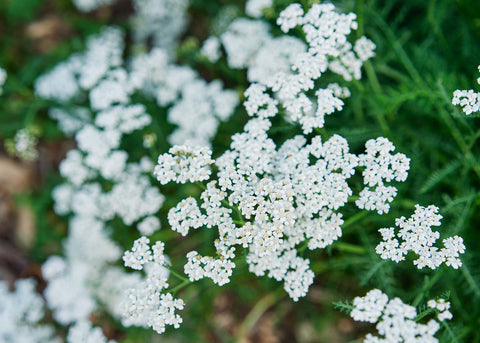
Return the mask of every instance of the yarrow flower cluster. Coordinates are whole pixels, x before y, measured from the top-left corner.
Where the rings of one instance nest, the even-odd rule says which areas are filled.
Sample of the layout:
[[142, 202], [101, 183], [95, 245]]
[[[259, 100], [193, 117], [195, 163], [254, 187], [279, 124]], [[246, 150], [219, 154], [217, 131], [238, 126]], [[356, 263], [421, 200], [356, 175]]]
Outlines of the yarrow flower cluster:
[[[353, 194], [349, 181], [357, 170], [361, 171], [365, 186], [355, 203], [358, 208], [387, 213], [398, 189], [388, 183], [406, 181], [410, 159], [401, 153], [394, 153], [395, 147], [388, 139], [381, 137], [367, 141], [365, 154], [352, 154], [346, 139], [336, 134], [328, 138], [297, 135], [277, 145], [269, 135], [272, 117], [282, 113], [288, 121], [300, 123], [305, 135], [325, 125], [325, 116], [341, 110], [350, 91], [341, 83], [360, 79], [363, 63], [374, 56], [375, 44], [364, 36], [351, 43], [347, 37], [357, 28], [356, 15], [337, 13], [333, 4], [314, 4], [306, 13], [300, 4], [291, 4], [280, 14], [277, 23], [285, 33], [299, 26], [306, 40], [287, 35], [274, 38], [266, 21], [238, 17], [220, 36], [211, 36], [204, 42], [201, 52], [212, 64], [220, 61], [224, 50], [230, 68], [245, 68], [250, 86], [246, 89], [244, 106], [250, 118], [242, 132], [233, 135], [230, 147], [216, 159], [212, 158], [211, 142], [221, 122], [230, 118], [239, 102], [237, 91], [224, 89], [221, 80], [206, 82], [192, 68], [175, 64], [173, 57], [175, 44], [185, 26], [188, 0], [134, 0], [133, 41], [142, 49], [151, 44], [151, 50], [125, 59], [125, 38], [120, 28], [108, 28], [88, 40], [85, 52], [75, 54], [35, 81], [36, 95], [59, 103], [48, 112], [65, 134], [74, 137], [77, 147], [69, 151], [58, 169], [66, 181], [53, 190], [54, 210], [58, 215], [69, 215], [69, 233], [64, 243], [65, 257], [52, 256], [42, 265], [42, 275], [48, 283], [44, 295], [56, 321], [71, 326], [66, 342], [108, 343], [106, 337], [88, 321], [94, 311], [104, 308], [125, 325], [149, 327], [162, 334], [169, 325], [178, 328], [183, 321], [177, 311], [184, 308], [184, 300], [174, 297], [175, 292], [188, 283], [207, 278], [221, 286], [230, 282], [241, 249], [251, 273], [280, 281], [294, 302], [307, 295], [315, 276], [303, 251], [327, 248], [342, 236], [343, 209]], [[403, 260], [410, 249], [420, 257], [413, 264], [434, 269], [444, 262], [455, 269], [462, 265], [459, 256], [465, 249], [462, 239], [456, 236], [445, 239], [442, 250], [432, 246], [440, 236], [429, 227], [439, 225], [441, 217], [434, 206], [425, 208], [418, 206], [411, 219], [400, 218], [395, 222], [401, 229], [397, 236], [393, 228], [380, 229], [383, 239], [376, 249], [383, 259]], [[440, 326], [434, 319], [425, 324], [415, 323], [416, 309], [397, 298], [391, 300], [379, 290], [373, 290], [363, 298], [355, 298], [352, 318], [376, 324], [381, 338], [368, 335], [365, 342], [436, 341], [433, 336]], [[172, 271], [161, 240], [150, 245], [149, 237], [162, 227], [157, 216], [165, 198], [149, 179], [151, 173], [161, 183], [195, 183], [204, 188], [198, 198], [187, 197], [168, 211], [169, 227], [183, 236], [201, 228], [218, 232], [209, 252], [188, 251], [184, 268], [186, 278]], [[156, 151], [155, 121], [144, 104], [131, 102], [144, 97], [163, 108], [168, 122], [177, 126], [167, 139], [174, 146], [159, 156], [155, 167], [148, 157], [128, 154], [125, 137], [134, 134], [141, 135], [145, 149]], [[123, 256], [124, 265], [134, 270], [130, 274], [116, 264], [122, 255], [120, 245], [110, 237], [115, 225], [137, 227], [141, 236]], [[247, 0], [246, 14], [259, 19], [263, 9], [272, 6], [272, 0]], [[438, 315], [438, 320], [450, 319], [449, 302], [431, 300], [428, 304]], [[115, 0], [74, 0], [82, 10], [87, 11]], [[321, 76], [331, 71], [338, 82], [325, 83]], [[168, 279], [172, 276], [181, 281], [171, 287]]]
[[[221, 42], [225, 49], [229, 66], [233, 68], [248, 68], [247, 73], [249, 81], [264, 85], [273, 91], [275, 96], [282, 104], [291, 120], [301, 124], [305, 133], [309, 133], [316, 127], [323, 127], [325, 115], [341, 110], [343, 106], [342, 98], [348, 96], [349, 92], [335, 92], [330, 85], [316, 91], [316, 102], [312, 100], [305, 94], [314, 87], [315, 81], [328, 70], [340, 75], [344, 80], [360, 79], [362, 63], [373, 56], [374, 43], [362, 36], [353, 46], [347, 39], [347, 35], [357, 28], [355, 13], [344, 14], [336, 13], [333, 4], [314, 4], [306, 14], [300, 4], [290, 4], [280, 15], [277, 21], [283, 31], [287, 32], [297, 26], [301, 26], [306, 36], [307, 46], [300, 40], [291, 36], [272, 37], [268, 31], [268, 26], [264, 21], [240, 18], [231, 23], [229, 29], [221, 35]], [[247, 3], [247, 9], [254, 5], [265, 6], [258, 1]], [[257, 87], [253, 83], [251, 87]]]
[[400, 182], [404, 182], [408, 175], [409, 165], [410, 159], [400, 152], [392, 156], [391, 152], [395, 150], [395, 146], [387, 139], [383, 137], [367, 141], [366, 146], [366, 154], [359, 155], [359, 166], [366, 167], [362, 173], [366, 187], [360, 192], [360, 198], [355, 202], [359, 208], [369, 210], [376, 210], [379, 214], [388, 213], [390, 207], [389, 203], [392, 202], [397, 193], [397, 189], [393, 186], [385, 186], [384, 182], [390, 182], [394, 180]]
[[[318, 135], [308, 144], [302, 135], [286, 141], [277, 151], [275, 143], [266, 134], [271, 124], [267, 119], [256, 118], [250, 120], [245, 127], [244, 132], [233, 136], [231, 148], [215, 161], [210, 160], [190, 166], [199, 153], [190, 153], [191, 162], [187, 158], [176, 157], [178, 150], [188, 157], [191, 150], [185, 147], [174, 147], [169, 154], [161, 154], [154, 173], [162, 184], [172, 180], [178, 182], [197, 181], [190, 176], [206, 174], [197, 180], [207, 180], [210, 174], [190, 171], [214, 162], [218, 170], [216, 179], [207, 183], [205, 191], [200, 195], [201, 205], [193, 198], [187, 198], [169, 211], [168, 219], [172, 229], [186, 236], [190, 229], [218, 227], [220, 237], [214, 242], [218, 257], [202, 256], [196, 251], [188, 252], [185, 272], [192, 282], [207, 276], [220, 285], [227, 283], [233, 271], [236, 246], [241, 246], [248, 249], [247, 261], [250, 271], [259, 276], [266, 275], [284, 283], [285, 289], [294, 300], [306, 295], [309, 286], [313, 281], [313, 274], [309, 267], [309, 260], [299, 257], [296, 248], [303, 243], [310, 249], [325, 248], [341, 236], [342, 215], [337, 212], [347, 201], [352, 192], [346, 181], [353, 175], [360, 159], [348, 151], [348, 142], [338, 134], [323, 143]], [[394, 170], [391, 175], [381, 176], [390, 181], [394, 176]], [[172, 164], [178, 171], [172, 172]], [[394, 169], [400, 176], [400, 170]]]
[[38, 152], [37, 148], [38, 142], [37, 133], [35, 128], [23, 128], [16, 132], [15, 137], [11, 140], [6, 140], [5, 145], [6, 148], [9, 153], [10, 154], [19, 158], [25, 161], [35, 161], [38, 157]]
[[353, 30], [357, 29], [356, 15], [352, 13], [342, 14], [336, 12], [333, 4], [314, 4], [306, 14], [299, 4], [291, 4], [280, 14], [277, 23], [283, 31], [287, 32], [297, 26], [301, 26], [306, 35], [309, 50], [296, 56], [292, 69], [295, 73], [286, 74], [279, 72], [268, 85], [276, 94], [290, 115], [292, 120], [297, 121], [301, 124], [305, 133], [311, 132], [314, 127], [323, 127], [325, 115], [342, 109], [343, 102], [326, 89], [320, 89], [316, 91], [317, 101], [316, 110], [314, 103], [304, 94], [314, 87], [314, 81], [320, 78], [327, 69], [341, 76], [347, 81], [361, 78], [361, 68], [364, 61], [374, 55], [373, 50], [376, 46], [364, 36], [358, 40], [354, 48], [347, 39], [347, 35]]
[[133, 5], [135, 13], [132, 19], [133, 37], [135, 43], [145, 45], [149, 39], [154, 46], [167, 50], [169, 54], [173, 53], [179, 37], [185, 30], [187, 23], [187, 13], [189, 0], [133, 0]]
[[92, 327], [91, 323], [87, 321], [80, 321], [70, 328], [66, 340], [67, 343], [86, 343], [84, 342], [93, 343], [116, 343], [116, 340], [107, 340], [102, 332], [101, 328], [97, 327]]
[[440, 249], [434, 246], [436, 240], [440, 237], [440, 233], [431, 229], [432, 226], [440, 226], [442, 217], [438, 212], [438, 207], [431, 205], [426, 208], [416, 204], [414, 213], [408, 220], [405, 217], [397, 218], [395, 223], [400, 229], [396, 234], [394, 228], [383, 228], [379, 230], [382, 236], [383, 241], [378, 244], [375, 251], [380, 255], [382, 259], [390, 259], [396, 262], [403, 261], [410, 250], [419, 256], [413, 263], [420, 269], [426, 267], [435, 269], [443, 263], [455, 269], [461, 267], [462, 263], [459, 258], [459, 254], [464, 254], [465, 248], [462, 238], [457, 236], [450, 237], [442, 240], [444, 247]]
[[[168, 220], [173, 230], [185, 235], [192, 229], [218, 227], [220, 237], [214, 242], [218, 257], [204, 257], [194, 251], [187, 254], [188, 262], [185, 266], [185, 271], [192, 281], [208, 276], [220, 285], [228, 282], [234, 266], [235, 246], [239, 245], [248, 249], [247, 261], [250, 271], [259, 276], [266, 275], [279, 281], [284, 281], [285, 289], [294, 301], [306, 295], [309, 286], [313, 281], [313, 274], [309, 267], [309, 260], [299, 257], [296, 248], [299, 244], [307, 244], [309, 249], [324, 248], [334, 242], [341, 234], [342, 215], [336, 211], [345, 204], [352, 192], [346, 181], [354, 172], [359, 160], [355, 155], [348, 152], [348, 145], [345, 139], [337, 135], [324, 142], [316, 136], [309, 145], [301, 135], [288, 140], [277, 150], [275, 144], [266, 133], [271, 124], [267, 119], [256, 118], [248, 121], [243, 133], [233, 135], [231, 148], [214, 162], [218, 169], [217, 179], [209, 182], [200, 197], [201, 201], [200, 207], [195, 199], [187, 198], [169, 211]], [[163, 183], [169, 180], [163, 176], [170, 173], [171, 166], [164, 164], [175, 157], [171, 154], [160, 155], [155, 171]], [[189, 171], [189, 165], [182, 160], [177, 173], [181, 175]], [[311, 163], [312, 157], [317, 162]]]
[[[350, 316], [356, 321], [361, 321], [373, 323], [377, 323], [376, 328], [380, 336], [367, 335], [364, 340], [365, 343], [396, 343], [407, 342], [412, 343], [416, 342], [421, 343], [433, 343], [439, 341], [434, 336], [440, 327], [439, 323], [434, 319], [430, 319], [426, 324], [422, 324], [416, 321], [417, 311], [415, 307], [403, 303], [400, 298], [389, 299], [387, 295], [377, 289], [373, 289], [367, 293], [364, 297], [356, 297], [353, 303], [354, 309], [350, 312]], [[427, 303], [430, 304], [436, 300], [431, 300]]]
[[168, 259], [164, 254], [164, 244], [161, 242], [156, 242], [151, 249], [149, 245], [150, 240], [143, 236], [135, 241], [131, 251], [126, 251], [123, 258], [126, 266], [136, 270], [144, 270], [146, 275], [142, 282], [134, 288], [127, 289], [127, 300], [122, 304], [123, 312], [123, 324], [151, 327], [158, 333], [164, 333], [166, 325], [171, 325], [177, 329], [182, 322], [182, 318], [175, 311], [184, 309], [184, 303], [182, 299], [174, 299], [172, 294], [164, 291], [169, 287], [168, 281], [169, 273], [168, 269], [165, 267], [168, 263]]
[[37, 294], [35, 290], [36, 284], [33, 279], [22, 279], [15, 282], [15, 288], [13, 292], [9, 292], [9, 287], [6, 281], [0, 280], [0, 342], [23, 343], [23, 342], [40, 343], [60, 343], [61, 340], [55, 336], [55, 329], [52, 325], [41, 324], [45, 313], [44, 308], [44, 302], [41, 296]]
[[[244, 104], [249, 115], [253, 117], [245, 126], [244, 131], [233, 136], [230, 149], [214, 161], [210, 159], [211, 152], [205, 152], [206, 159], [188, 146], [174, 147], [169, 153], [160, 155], [155, 171], [158, 180], [163, 184], [169, 182], [208, 181], [199, 201], [191, 197], [183, 200], [168, 212], [168, 220], [172, 229], [186, 236], [191, 229], [217, 227], [219, 235], [214, 244], [217, 256], [202, 256], [196, 251], [189, 252], [184, 270], [191, 282], [207, 277], [220, 285], [227, 283], [235, 267], [233, 260], [238, 246], [248, 249], [246, 260], [251, 272], [259, 276], [266, 275], [284, 283], [284, 288], [294, 301], [307, 294], [309, 286], [313, 283], [314, 274], [309, 267], [310, 261], [298, 255], [297, 248], [304, 245], [311, 250], [327, 247], [341, 236], [342, 214], [337, 211], [345, 205], [352, 193], [346, 181], [355, 173], [360, 160], [358, 156], [350, 153], [347, 141], [337, 134], [324, 142], [319, 136], [313, 138], [309, 144], [303, 135], [288, 139], [279, 149], [267, 133], [271, 125], [269, 118], [278, 113], [283, 97], [279, 96], [280, 101], [271, 97], [267, 92], [268, 86], [255, 82], [244, 92], [247, 98]], [[405, 181], [409, 161], [403, 154], [389, 155], [391, 142], [382, 137], [381, 142], [388, 147], [373, 152], [367, 149], [367, 155], [362, 157], [368, 173], [382, 172], [374, 186], [385, 180]], [[312, 27], [319, 31], [321, 21], [331, 16], [333, 26], [345, 36], [353, 26], [354, 15], [344, 16], [333, 11], [333, 6], [314, 6], [304, 18], [305, 29]], [[333, 109], [326, 102], [320, 101], [321, 111], [330, 112], [341, 106], [336, 97], [349, 95], [348, 90], [336, 84], [331, 84], [326, 89], [317, 91], [317, 97], [329, 100]], [[290, 92], [292, 84], [285, 82], [277, 82], [274, 91], [278, 93]], [[320, 52], [319, 42], [307, 38], [312, 58]], [[209, 169], [201, 170], [213, 163], [217, 170], [216, 177], [210, 179]], [[222, 36], [223, 45], [233, 40], [229, 36], [240, 32], [230, 31]], [[307, 87], [299, 86], [295, 94], [313, 88], [313, 84]], [[295, 6], [283, 11], [280, 17], [285, 19]], [[232, 64], [244, 65], [250, 58], [245, 57]], [[261, 23], [248, 29], [264, 32]], [[327, 39], [337, 40], [341, 40], [337, 34], [330, 33]], [[198, 157], [202, 163], [193, 163]], [[340, 48], [335, 44], [329, 49]], [[370, 209], [378, 209], [374, 203]]]
[[[55, 320], [64, 325], [85, 322], [95, 310], [103, 309], [120, 319], [124, 311], [120, 305], [125, 299], [124, 289], [139, 289], [144, 281], [138, 273], [128, 273], [113, 264], [122, 256], [119, 246], [111, 237], [112, 221], [119, 218], [126, 226], [136, 226], [141, 235], [151, 235], [160, 228], [160, 222], [156, 215], [164, 201], [164, 196], [151, 183], [150, 175], [154, 166], [147, 157], [134, 161], [122, 144], [126, 135], [148, 134], [153, 119], [142, 103], [132, 103], [132, 97], [138, 93], [154, 98], [160, 107], [168, 107], [167, 120], [179, 127], [168, 137], [173, 143], [183, 144], [187, 137], [197, 144], [208, 145], [215, 134], [220, 121], [228, 119], [238, 103], [238, 96], [234, 90], [225, 90], [218, 79], [207, 84], [192, 68], [175, 65], [172, 60], [173, 46], [185, 25], [187, 1], [142, 0], [134, 2], [134, 43], [143, 44], [148, 40], [155, 45], [149, 53], [140, 53], [124, 61], [124, 35], [119, 28], [109, 27], [89, 38], [84, 52], [75, 54], [35, 81], [36, 96], [56, 101], [59, 105], [49, 110], [50, 117], [58, 121], [60, 129], [66, 134], [75, 138], [77, 148], [69, 151], [59, 167], [60, 174], [67, 180], [53, 190], [54, 209], [58, 215], [69, 215], [69, 233], [64, 245], [65, 257], [51, 256], [42, 267], [43, 276], [48, 282], [44, 294]], [[146, 319], [134, 320], [130, 317], [123, 321], [123, 325], [147, 325]], [[201, 168], [199, 172], [190, 178], [207, 177], [210, 172]], [[168, 302], [168, 296], [161, 299], [166, 307]], [[191, 167], [202, 161], [194, 158]], [[150, 138], [150, 148], [154, 149], [154, 143]], [[154, 328], [160, 330], [161, 324], [157, 323]]]
[[[473, 90], [472, 89], [468, 90], [460, 90], [456, 89], [453, 94], [452, 103], [454, 105], [461, 105], [463, 112], [467, 115], [480, 111], [480, 93]], [[476, 83], [480, 84], [480, 78], [478, 78]], [[480, 66], [478, 66], [478, 70], [480, 71]]]
[[110, 5], [116, 1], [114, 0], [73, 0], [74, 5], [81, 11], [84, 12], [88, 12], [96, 9], [102, 6], [105, 6]]
[[[127, 273], [121, 268], [113, 265], [121, 256], [121, 249], [110, 237], [111, 228], [109, 222], [118, 217], [126, 225], [136, 225], [141, 234], [152, 234], [160, 228], [160, 222], [154, 216], [163, 204], [164, 197], [151, 183], [149, 175], [154, 166], [146, 156], [136, 162], [129, 162], [129, 153], [121, 148], [122, 138], [149, 126], [152, 120], [143, 104], [130, 104], [130, 97], [134, 88], [128, 72], [123, 68], [123, 35], [119, 29], [107, 28], [98, 35], [90, 38], [85, 53], [75, 54], [36, 81], [36, 95], [55, 100], [66, 105], [51, 110], [49, 114], [60, 122], [59, 127], [76, 138], [77, 148], [69, 151], [59, 167], [60, 173], [67, 181], [55, 187], [52, 195], [54, 199], [54, 209], [58, 215], [70, 215], [68, 236], [64, 243], [65, 257], [51, 256], [42, 267], [43, 276], [48, 282], [44, 294], [55, 320], [64, 325], [79, 323], [88, 320], [93, 311], [103, 307], [117, 318], [121, 317], [120, 303], [124, 297], [123, 289], [137, 285], [142, 281], [138, 273]], [[70, 103], [80, 103], [85, 98], [89, 99], [89, 106], [75, 105], [70, 111]]]
[[445, 299], [441, 298], [437, 300], [432, 299], [427, 302], [427, 306], [438, 311], [438, 315], [437, 318], [439, 321], [450, 320], [454, 317], [453, 316], [451, 312], [449, 311], [450, 307], [450, 302], [445, 301]]
[[262, 15], [262, 10], [266, 8], [271, 7], [273, 3], [273, 0], [248, 0], [245, 6], [245, 10], [246, 14], [254, 18], [260, 18]]
[[178, 66], [171, 62], [168, 50], [157, 46], [148, 53], [138, 54], [125, 66], [122, 55], [124, 49], [123, 34], [119, 29], [110, 27], [104, 30], [98, 35], [90, 38], [87, 43], [87, 50], [82, 54], [75, 54], [66, 61], [56, 66], [53, 70], [37, 79], [35, 86], [37, 95], [66, 104], [64, 108], [51, 108], [49, 114], [52, 118], [59, 120], [59, 126], [67, 134], [71, 134], [91, 121], [90, 111], [81, 105], [72, 107], [71, 102], [81, 101], [83, 92], [87, 91], [91, 109], [98, 112], [96, 125], [104, 128], [124, 122], [122, 132], [130, 132], [150, 124], [151, 120], [142, 104], [130, 105], [131, 96], [136, 92], [153, 97], [161, 107], [169, 106], [167, 120], [179, 127], [170, 135], [169, 140], [174, 144], [183, 144], [187, 139], [201, 145], [209, 145], [212, 138], [216, 133], [219, 122], [227, 120], [233, 113], [238, 103], [238, 97], [234, 90], [224, 90], [221, 80], [214, 80], [208, 83], [199, 77], [196, 72], [188, 67]]
[[202, 181], [207, 180], [211, 173], [211, 172], [208, 166], [214, 162], [211, 158], [211, 152], [208, 148], [192, 147], [188, 141], [186, 145], [180, 146], [175, 146], [170, 149], [168, 154], [164, 154], [159, 156], [157, 164], [154, 170], [154, 174], [161, 184], [165, 184], [172, 181], [179, 183]]

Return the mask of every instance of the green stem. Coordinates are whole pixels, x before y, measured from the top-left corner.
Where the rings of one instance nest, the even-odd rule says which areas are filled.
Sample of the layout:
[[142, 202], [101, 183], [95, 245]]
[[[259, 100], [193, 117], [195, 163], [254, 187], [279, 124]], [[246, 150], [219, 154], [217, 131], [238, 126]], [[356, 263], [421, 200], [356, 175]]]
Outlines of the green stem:
[[184, 282], [190, 282], [190, 280], [184, 277], [173, 270], [174, 269], [168, 268], [171, 274]]
[[277, 291], [278, 292], [270, 293], [259, 300], [248, 314], [240, 325], [237, 332], [235, 336], [235, 342], [244, 342], [249, 333], [264, 313], [280, 299], [282, 298], [281, 292]]
[[430, 308], [428, 308], [428, 309], [418, 315], [413, 320], [416, 322], [420, 321], [420, 320], [428, 315], [437, 312], [434, 309]]
[[412, 305], [416, 307], [417, 307], [434, 284], [438, 281], [441, 276], [441, 272], [437, 272], [430, 278], [429, 276], [425, 276], [424, 286], [423, 284], [422, 290], [417, 296], [414, 301]]
[[480, 297], [480, 289], [472, 275], [469, 269], [465, 263], [464, 263], [462, 267], [460, 269], [467, 282], [473, 291], [475, 295], [476, 298]]
[[203, 183], [199, 181], [195, 181], [196, 186], [197, 185], [204, 190], [208, 189], [207, 188]]
[[423, 84], [423, 81], [419, 73], [403, 48], [402, 44], [399, 41], [389, 26], [380, 15], [376, 14], [373, 18], [378, 26], [384, 33], [392, 48], [411, 77], [414, 81], [419, 84]]
[[364, 210], [364, 211], [358, 213], [350, 217], [346, 220], [344, 222], [342, 226], [342, 229], [344, 229], [365, 217], [369, 214], [370, 214], [369, 211]]
[[445, 320], [440, 323], [444, 326], [444, 327], [450, 336], [451, 340], [451, 342], [455, 342], [457, 343], [459, 342], [455, 335], [450, 326], [446, 320]]
[[186, 280], [188, 281], [184, 281], [180, 284], [176, 286], [171, 289], [167, 290], [168, 293], [170, 293], [174, 294], [179, 290], [189, 284], [192, 283], [190, 280]]
[[367, 250], [365, 247], [352, 244], [343, 242], [334, 242], [332, 246], [338, 250], [344, 252], [358, 254], [362, 255], [367, 254]]

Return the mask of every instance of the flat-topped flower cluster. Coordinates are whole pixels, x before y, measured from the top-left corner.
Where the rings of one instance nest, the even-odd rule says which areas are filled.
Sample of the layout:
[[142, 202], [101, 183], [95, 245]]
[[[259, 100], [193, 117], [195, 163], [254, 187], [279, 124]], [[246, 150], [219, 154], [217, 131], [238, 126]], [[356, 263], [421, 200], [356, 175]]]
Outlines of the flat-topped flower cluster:
[[[454, 105], [459, 105], [462, 109], [463, 112], [467, 115], [480, 111], [480, 92], [476, 92], [472, 89], [466, 90], [462, 90], [456, 89], [453, 94], [452, 103]], [[478, 78], [476, 83], [480, 84], [480, 78]], [[478, 66], [478, 70], [480, 71], [480, 66]]]
[[383, 342], [396, 343], [404, 342], [433, 343], [439, 341], [434, 336], [440, 327], [438, 321], [442, 321], [446, 319], [451, 319], [451, 313], [447, 311], [451, 304], [443, 299], [428, 301], [428, 306], [438, 310], [437, 320], [431, 318], [425, 325], [416, 321], [417, 313], [417, 309], [410, 305], [404, 304], [400, 298], [389, 299], [388, 296], [378, 289], [373, 289], [367, 293], [364, 297], [356, 297], [353, 303], [354, 309], [350, 312], [350, 316], [356, 321], [361, 321], [375, 323], [380, 336], [374, 336], [368, 333], [364, 341], [366, 343], [379, 343]]
[[[342, 60], [348, 68], [341, 71], [345, 79], [360, 78], [361, 60], [355, 58], [346, 37], [352, 28], [356, 28], [355, 15], [338, 14], [332, 5], [314, 5], [305, 15], [298, 5], [292, 5], [282, 12], [278, 21], [284, 31], [302, 24], [309, 48], [306, 53], [297, 56], [288, 74], [281, 70], [273, 74], [270, 85], [252, 84], [246, 91], [245, 107], [252, 118], [245, 126], [244, 131], [233, 136], [230, 149], [214, 161], [209, 150], [188, 144], [171, 148], [169, 153], [161, 155], [153, 173], [162, 184], [172, 181], [181, 183], [208, 181], [199, 201], [188, 197], [169, 211], [168, 219], [172, 229], [186, 236], [191, 229], [217, 227], [219, 235], [214, 243], [216, 256], [202, 256], [196, 251], [188, 252], [185, 272], [192, 282], [207, 276], [220, 285], [227, 284], [235, 266], [234, 261], [237, 245], [247, 249], [246, 261], [251, 272], [259, 276], [266, 275], [284, 283], [285, 289], [294, 301], [306, 295], [314, 277], [309, 260], [300, 256], [297, 249], [303, 245], [312, 250], [330, 245], [341, 236], [342, 215], [339, 211], [347, 202], [352, 193], [347, 181], [355, 172], [355, 167], [364, 167], [365, 184], [373, 190], [366, 189], [361, 195], [358, 206], [383, 213], [388, 211], [389, 205], [396, 193], [396, 188], [383, 186], [385, 182], [406, 180], [410, 160], [403, 154], [392, 155], [393, 146], [385, 137], [367, 142], [367, 154], [357, 156], [349, 152], [348, 142], [337, 134], [324, 141], [318, 135], [309, 142], [302, 135], [289, 139], [278, 148], [268, 134], [271, 124], [269, 118], [277, 114], [281, 105], [304, 119], [303, 103], [312, 106], [306, 92], [314, 87], [314, 81], [329, 67], [337, 72], [336, 61]], [[312, 127], [323, 127], [323, 114], [332, 112], [343, 104], [336, 96], [349, 92], [338, 85], [332, 84], [315, 92], [318, 98], [317, 119], [305, 132], [310, 132]], [[216, 177], [211, 177], [210, 164], [215, 164], [217, 170]], [[274, 91], [276, 99], [269, 96], [268, 89]], [[365, 52], [362, 56], [372, 56]]]
[[[294, 302], [306, 296], [315, 276], [304, 250], [325, 249], [342, 237], [343, 211], [349, 203], [360, 209], [385, 214], [398, 193], [394, 182], [405, 182], [411, 161], [384, 136], [367, 140], [364, 153], [353, 154], [345, 137], [335, 134], [327, 137], [313, 134], [325, 125], [326, 116], [342, 110], [351, 91], [344, 85], [361, 78], [363, 64], [374, 56], [375, 44], [364, 36], [353, 41], [352, 34], [357, 28], [356, 15], [338, 13], [332, 3], [313, 4], [307, 12], [300, 4], [290, 4], [280, 15], [276, 22], [285, 35], [273, 36], [269, 22], [261, 19], [263, 9], [272, 5], [272, 0], [248, 0], [246, 13], [256, 19], [236, 18], [223, 33], [207, 38], [200, 51], [204, 62], [216, 63], [223, 57], [231, 69], [244, 69], [250, 85], [244, 92], [244, 106], [249, 118], [242, 131], [233, 135], [228, 149], [215, 159], [211, 146], [220, 123], [230, 118], [239, 102], [237, 91], [225, 88], [219, 79], [206, 82], [193, 68], [177, 65], [173, 56], [176, 41], [185, 27], [188, 1], [184, 0], [134, 0], [133, 45], [153, 44], [150, 50], [126, 58], [125, 36], [119, 28], [109, 27], [89, 39], [85, 52], [75, 54], [35, 81], [36, 96], [54, 101], [56, 105], [48, 113], [66, 135], [74, 137], [77, 147], [68, 152], [59, 169], [64, 181], [53, 190], [55, 213], [69, 217], [69, 232], [64, 244], [64, 257], [50, 256], [42, 267], [42, 274], [47, 283], [44, 294], [56, 322], [70, 326], [67, 342], [107, 343], [107, 338], [88, 321], [97, 309], [105, 309], [123, 324], [149, 327], [162, 334], [168, 326], [179, 327], [183, 320], [178, 313], [186, 305], [175, 292], [190, 283], [207, 277], [220, 286], [228, 284], [238, 263], [246, 263], [250, 272], [282, 282], [285, 290]], [[459, 236], [443, 239], [443, 249], [433, 246], [440, 235], [430, 229], [441, 224], [438, 208], [417, 206], [412, 218], [397, 218], [398, 234], [393, 227], [380, 229], [382, 240], [375, 250], [382, 258], [400, 262], [411, 251], [418, 255], [414, 265], [435, 269], [443, 263], [456, 269], [462, 265], [459, 255], [466, 249]], [[434, 319], [423, 325], [414, 321], [417, 310], [396, 298], [391, 300], [379, 290], [373, 290], [363, 298], [355, 298], [352, 318], [377, 324], [380, 337], [368, 335], [365, 342], [407, 341], [413, 337], [420, 342], [436, 342], [434, 335], [440, 326]], [[185, 277], [174, 272], [164, 250], [166, 242], [149, 242], [161, 225], [158, 216], [165, 199], [152, 178], [152, 173], [159, 183], [194, 183], [203, 189], [198, 197], [187, 197], [168, 210], [168, 225], [184, 237], [199, 229], [216, 231], [209, 254], [193, 250], [186, 252]], [[161, 134], [151, 110], [154, 102], [166, 115], [166, 121], [176, 127], [164, 135], [172, 148], [158, 157], [156, 166], [144, 153], [132, 154], [125, 141], [133, 135], [142, 136], [145, 150], [155, 151], [156, 133]], [[135, 271], [128, 274], [120, 265], [123, 250], [110, 234], [115, 225], [136, 228], [141, 235], [123, 255], [124, 265]], [[276, 115], [301, 126], [303, 133], [278, 144], [269, 135]], [[478, 96], [470, 91], [456, 91], [453, 103], [462, 105], [466, 113], [478, 110]], [[441, 299], [427, 303], [439, 320], [450, 319], [449, 303]], [[115, 0], [74, 0], [81, 10], [88, 11]], [[19, 130], [17, 152], [34, 144]], [[355, 172], [363, 185], [352, 186]], [[286, 35], [293, 29], [301, 30], [303, 35]], [[54, 340], [50, 329], [45, 329], [45, 336]], [[4, 76], [0, 68], [0, 94]], [[170, 286], [170, 277], [181, 280]], [[1, 296], [7, 289], [0, 284]]]
[[405, 217], [397, 218], [395, 223], [400, 229], [396, 234], [394, 228], [383, 228], [379, 230], [382, 236], [383, 241], [378, 244], [375, 251], [380, 255], [382, 259], [390, 259], [398, 263], [403, 260], [410, 250], [419, 256], [413, 263], [420, 269], [427, 267], [433, 269], [437, 268], [443, 263], [457, 270], [462, 264], [459, 255], [465, 253], [465, 246], [461, 237], [455, 236], [443, 239], [443, 248], [439, 249], [433, 245], [440, 236], [440, 232], [431, 230], [431, 226], [440, 226], [442, 217], [438, 212], [438, 207], [431, 205], [427, 207], [416, 205], [414, 214], [407, 220]]

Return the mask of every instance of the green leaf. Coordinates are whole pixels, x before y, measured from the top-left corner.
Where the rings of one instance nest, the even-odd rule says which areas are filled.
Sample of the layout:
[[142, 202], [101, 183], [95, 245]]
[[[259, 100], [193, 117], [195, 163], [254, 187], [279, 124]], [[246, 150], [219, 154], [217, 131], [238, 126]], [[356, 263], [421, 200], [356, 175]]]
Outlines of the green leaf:
[[434, 171], [425, 183], [420, 189], [420, 194], [426, 193], [426, 192], [430, 190], [436, 185], [446, 178], [449, 175], [459, 168], [461, 164], [460, 160], [456, 160], [451, 162], [441, 169]]

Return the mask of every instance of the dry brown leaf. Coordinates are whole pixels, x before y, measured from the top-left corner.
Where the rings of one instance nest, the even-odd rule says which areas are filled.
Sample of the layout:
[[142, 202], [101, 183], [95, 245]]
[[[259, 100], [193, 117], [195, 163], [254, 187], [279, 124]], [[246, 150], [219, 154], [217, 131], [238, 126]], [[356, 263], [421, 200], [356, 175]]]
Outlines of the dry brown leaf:
[[36, 50], [40, 52], [47, 52], [53, 48], [72, 34], [71, 28], [67, 22], [60, 17], [54, 14], [52, 14], [33, 22], [26, 26], [25, 31], [25, 35], [33, 41]]
[[26, 206], [18, 207], [16, 215], [17, 215], [17, 222], [15, 236], [16, 234], [16, 240], [22, 247], [31, 248], [34, 242], [35, 238], [36, 230], [35, 219], [30, 207]]
[[12, 195], [18, 193], [27, 189], [32, 186], [32, 169], [26, 164], [22, 164], [13, 160], [9, 158], [4, 157], [0, 157], [0, 192], [4, 192]]

